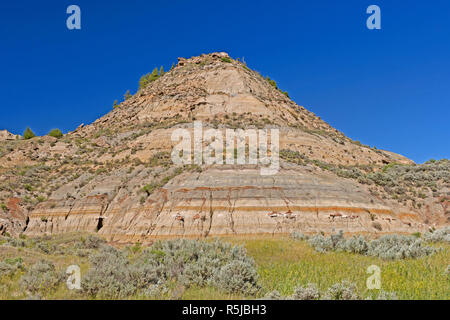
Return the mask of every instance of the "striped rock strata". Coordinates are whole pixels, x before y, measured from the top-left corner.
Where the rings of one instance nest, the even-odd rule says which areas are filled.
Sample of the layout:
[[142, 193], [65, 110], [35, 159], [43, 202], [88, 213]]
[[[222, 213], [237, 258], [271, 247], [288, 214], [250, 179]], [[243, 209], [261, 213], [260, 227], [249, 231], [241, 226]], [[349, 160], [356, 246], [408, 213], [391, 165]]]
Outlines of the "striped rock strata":
[[109, 202], [106, 195], [66, 203], [44, 204], [31, 214], [28, 234], [59, 233], [81, 231], [98, 232], [110, 241], [121, 242], [145, 241], [157, 238], [180, 237], [200, 237], [213, 236], [288, 233], [296, 230], [304, 232], [331, 232], [340, 229], [350, 232], [376, 233], [381, 232], [408, 232], [425, 228], [418, 215], [393, 206], [374, 197], [363, 187], [347, 179], [339, 179], [328, 173], [315, 173], [310, 168], [285, 164], [276, 176], [260, 176], [258, 168], [249, 166], [237, 168], [233, 166], [212, 167], [200, 173], [188, 173], [180, 175], [155, 193], [142, 205], [136, 197], [119, 193]]

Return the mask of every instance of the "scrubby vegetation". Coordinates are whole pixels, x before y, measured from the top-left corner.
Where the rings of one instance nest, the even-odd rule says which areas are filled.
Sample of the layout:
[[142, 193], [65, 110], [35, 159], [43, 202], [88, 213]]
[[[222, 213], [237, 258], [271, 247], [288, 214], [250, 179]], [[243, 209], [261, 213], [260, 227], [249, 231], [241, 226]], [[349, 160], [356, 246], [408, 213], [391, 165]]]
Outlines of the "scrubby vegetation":
[[163, 67], [161, 66], [159, 72], [157, 67], [151, 72], [153, 73], [144, 74], [146, 75], [142, 76], [139, 82], [139, 90], [143, 89], [149, 85], [152, 82], [156, 80], [165, 74]]
[[26, 274], [20, 279], [20, 283], [22, 287], [25, 291], [34, 295], [35, 294], [40, 293], [44, 294], [55, 290], [62, 281], [65, 275], [61, 272], [58, 272], [52, 262], [45, 260], [41, 260], [30, 267]]
[[392, 260], [399, 259], [418, 258], [430, 255], [436, 252], [437, 249], [427, 245], [419, 238], [414, 236], [392, 235], [385, 235], [375, 240], [369, 241], [362, 236], [353, 236], [346, 240], [342, 231], [327, 237], [320, 234], [314, 236], [309, 239], [309, 243], [317, 252], [340, 251], [378, 257], [384, 259]]
[[12, 259], [4, 259], [4, 260], [0, 262], [0, 278], [5, 277], [3, 276], [9, 277], [15, 274], [17, 271], [24, 270], [23, 259], [19, 257], [18, 258]]
[[[320, 292], [320, 291], [316, 284], [309, 283], [307, 286], [297, 286], [294, 290], [293, 294], [289, 296], [283, 296], [276, 290], [269, 293], [262, 299], [271, 300], [360, 300], [362, 297], [354, 283], [345, 280], [334, 284], [324, 292]], [[388, 292], [381, 290], [376, 294], [372, 295], [365, 298], [371, 300], [373, 299], [378, 300], [398, 300], [397, 295], [393, 292]]]
[[[375, 166], [349, 166], [332, 164], [318, 160], [311, 160], [304, 154], [294, 151], [284, 149], [280, 151], [280, 157], [287, 161], [301, 165], [313, 165], [325, 170], [333, 172], [340, 177], [354, 179], [361, 183], [378, 187], [388, 196], [404, 204], [409, 201], [415, 206], [420, 206], [420, 200], [430, 196], [438, 198], [442, 201], [448, 199], [448, 195], [439, 192], [443, 186], [450, 186], [450, 161], [447, 159], [437, 160], [431, 160], [422, 164], [417, 164], [407, 165], [395, 163], [391, 163], [379, 168]], [[374, 188], [369, 189], [376, 195], [379, 193]]]
[[287, 92], [288, 91], [284, 91], [284, 93], [278, 86], [275, 80], [269, 78], [271, 77], [267, 76], [266, 79], [272, 87], [273, 87], [277, 90], [281, 92], [289, 98], [289, 96]]
[[[300, 241], [283, 238], [228, 238], [227, 243], [217, 240], [178, 240], [162, 241], [147, 245], [136, 244], [117, 248], [108, 245], [99, 237], [92, 235], [69, 234], [60, 236], [14, 239], [0, 236], [0, 254], [3, 259], [0, 263], [0, 298], [18, 299], [25, 298], [120, 299], [243, 299], [295, 299], [299, 300], [344, 299], [448, 299], [448, 263], [449, 255], [448, 244], [440, 243], [443, 249], [430, 256], [419, 259], [388, 260], [373, 256], [354, 254], [343, 251], [333, 251], [323, 254], [310, 247], [304, 235], [299, 236]], [[367, 267], [374, 264], [382, 269], [382, 290], [370, 290], [366, 289]], [[66, 286], [67, 275], [64, 271], [71, 264], [81, 265], [81, 290], [69, 290]]]
[[237, 293], [247, 295], [255, 295], [260, 288], [257, 282], [257, 275], [253, 260], [247, 256], [244, 249], [240, 247], [233, 247], [228, 244], [217, 241], [213, 242], [204, 242], [193, 240], [173, 240], [171, 241], [158, 242], [146, 249], [131, 261], [128, 258], [126, 252], [104, 245], [100, 250], [89, 257], [91, 267], [82, 282], [83, 291], [90, 296], [105, 298], [123, 298], [135, 295], [143, 296], [154, 295], [160, 295], [168, 291], [170, 285], [174, 282], [185, 287], [195, 286], [200, 287], [208, 285], [228, 293]]
[[63, 137], [63, 133], [58, 129], [55, 129], [51, 130], [48, 134], [49, 136], [54, 137], [59, 139], [59, 138]]
[[444, 228], [425, 233], [423, 238], [427, 241], [432, 242], [445, 242], [450, 243], [450, 227], [446, 227]]
[[28, 126], [24, 132], [23, 137], [26, 140], [33, 138], [36, 136], [34, 132], [33, 132]]

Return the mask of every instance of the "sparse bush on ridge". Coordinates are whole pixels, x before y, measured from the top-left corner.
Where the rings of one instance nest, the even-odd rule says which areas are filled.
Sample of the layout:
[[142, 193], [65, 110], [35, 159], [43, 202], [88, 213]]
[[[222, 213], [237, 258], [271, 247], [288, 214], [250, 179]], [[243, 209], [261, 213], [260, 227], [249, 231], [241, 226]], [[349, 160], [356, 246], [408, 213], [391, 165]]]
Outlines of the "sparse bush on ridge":
[[149, 84], [165, 74], [162, 65], [159, 72], [157, 67], [152, 72], [142, 76], [139, 82], [139, 89], [137, 90], [143, 89], [149, 85]]
[[285, 96], [289, 98], [289, 95], [287, 91], [285, 91], [283, 92], [278, 86], [275, 80], [269, 78], [271, 77], [267, 76], [266, 79], [272, 87], [284, 94]]
[[124, 99], [125, 101], [131, 98], [133, 96], [131, 95], [129, 90], [127, 90], [127, 91], [124, 95]]
[[58, 139], [62, 137], [63, 137], [63, 133], [58, 129], [52, 129], [48, 134], [49, 136], [54, 137]]
[[35, 137], [35, 135], [33, 131], [32, 131], [28, 126], [24, 132], [23, 137], [26, 140], [30, 139], [34, 137]]
[[[390, 197], [399, 201], [414, 200], [418, 198], [425, 199], [428, 195], [422, 191], [428, 190], [428, 194], [435, 197], [442, 196], [439, 201], [444, 201], [448, 196], [438, 193], [439, 184], [449, 185], [450, 181], [450, 161], [447, 159], [426, 162], [423, 164], [415, 164], [407, 165], [395, 163], [391, 163], [385, 166], [379, 171], [373, 173], [373, 167], [336, 165], [317, 160], [311, 160], [304, 154], [287, 149], [280, 150], [280, 157], [285, 160], [300, 165], [312, 164], [324, 170], [330, 171], [340, 177], [354, 179], [363, 184], [373, 185], [374, 184], [383, 188]], [[307, 132], [309, 130], [303, 129]]]

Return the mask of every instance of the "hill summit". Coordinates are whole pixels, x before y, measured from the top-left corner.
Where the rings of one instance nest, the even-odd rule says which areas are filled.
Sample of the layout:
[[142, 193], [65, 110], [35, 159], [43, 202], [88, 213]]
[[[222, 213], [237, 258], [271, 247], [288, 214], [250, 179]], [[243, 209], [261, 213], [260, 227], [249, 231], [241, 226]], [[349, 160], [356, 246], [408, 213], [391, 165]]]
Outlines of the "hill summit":
[[[448, 223], [449, 161], [444, 160], [418, 165], [398, 154], [369, 147], [352, 140], [303, 107], [296, 104], [270, 79], [248, 68], [245, 63], [230, 58], [228, 54], [222, 52], [202, 55], [188, 59], [178, 58], [178, 64], [169, 71], [150, 74], [141, 79], [141, 86], [136, 94], [128, 96], [109, 113], [89, 125], [83, 125], [59, 139], [51, 136], [3, 141], [0, 155], [1, 185], [0, 233], [36, 235], [82, 231], [97, 232], [111, 241], [124, 242], [143, 241], [166, 237], [202, 237], [214, 235], [289, 233], [293, 231], [314, 232], [342, 229], [349, 232], [409, 232], [422, 230], [434, 225]], [[280, 170], [273, 176], [260, 175], [259, 164], [225, 164], [177, 165], [171, 159], [175, 143], [172, 138], [173, 131], [180, 128], [194, 133], [194, 122], [201, 122], [205, 130], [214, 129], [225, 133], [229, 129], [279, 129]]]

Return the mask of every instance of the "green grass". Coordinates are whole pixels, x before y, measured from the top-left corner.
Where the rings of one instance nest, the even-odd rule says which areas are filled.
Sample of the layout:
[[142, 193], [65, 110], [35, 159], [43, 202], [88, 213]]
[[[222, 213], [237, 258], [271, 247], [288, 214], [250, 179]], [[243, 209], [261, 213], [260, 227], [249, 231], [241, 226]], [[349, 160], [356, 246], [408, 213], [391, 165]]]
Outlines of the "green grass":
[[316, 283], [321, 290], [325, 290], [335, 283], [344, 280], [354, 281], [362, 295], [366, 296], [372, 293], [366, 289], [366, 281], [370, 275], [365, 272], [370, 265], [378, 265], [381, 270], [381, 281], [382, 289], [386, 291], [395, 291], [399, 299], [450, 299], [450, 279], [444, 272], [450, 261], [450, 245], [441, 244], [442, 250], [434, 255], [425, 258], [394, 261], [387, 261], [377, 258], [342, 252], [319, 253], [310, 247], [306, 241], [296, 241], [286, 238], [274, 238], [270, 239], [259, 239], [231, 240], [231, 242], [245, 244], [249, 255], [255, 259], [261, 279], [261, 285], [269, 291], [276, 290], [285, 295], [292, 294], [294, 288], [298, 285], [305, 285], [309, 282]]
[[[363, 297], [370, 296], [376, 292], [366, 289], [366, 280], [370, 275], [365, 272], [370, 265], [378, 265], [381, 270], [381, 282], [383, 291], [392, 291], [396, 293], [399, 299], [450, 299], [450, 277], [444, 273], [450, 262], [450, 244], [437, 244], [443, 249], [435, 254], [424, 258], [393, 261], [387, 261], [378, 258], [340, 252], [319, 253], [310, 247], [306, 241], [295, 241], [288, 237], [276, 236], [278, 237], [227, 237], [222, 240], [236, 244], [241, 244], [245, 246], [249, 255], [255, 259], [263, 291], [261, 295], [277, 289], [282, 295], [291, 295], [296, 286], [311, 283], [317, 284], [322, 293], [332, 285], [343, 280], [348, 280], [355, 283]], [[56, 266], [58, 270], [65, 270], [69, 265], [76, 264], [80, 266], [82, 276], [86, 273], [89, 267], [88, 259], [79, 257], [75, 255], [50, 255], [42, 253], [31, 247], [15, 248], [5, 244], [0, 247], [0, 261], [9, 258], [21, 257], [27, 267], [41, 259], [51, 260]], [[187, 288], [182, 292], [181, 299], [205, 300], [226, 299], [252, 299], [256, 297], [248, 297], [226, 294], [214, 288]], [[0, 299], [21, 299], [26, 298], [26, 294], [22, 292], [19, 283], [20, 278], [24, 272], [18, 272], [11, 278], [3, 277], [0, 281]], [[43, 298], [52, 299], [88, 299], [88, 297], [67, 289], [64, 282], [55, 292], [46, 294]], [[69, 243], [68, 236], [64, 239], [52, 239], [52, 243]], [[130, 255], [134, 255], [141, 250], [141, 246], [133, 246]], [[168, 299], [173, 298], [172, 292], [163, 298]], [[142, 299], [137, 296], [129, 299]], [[78, 236], [71, 235], [75, 240]]]

